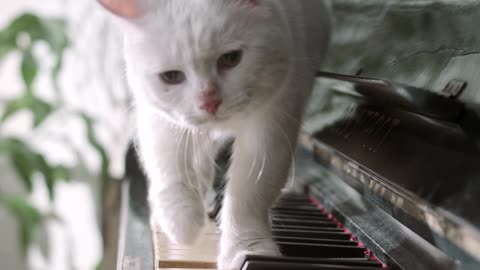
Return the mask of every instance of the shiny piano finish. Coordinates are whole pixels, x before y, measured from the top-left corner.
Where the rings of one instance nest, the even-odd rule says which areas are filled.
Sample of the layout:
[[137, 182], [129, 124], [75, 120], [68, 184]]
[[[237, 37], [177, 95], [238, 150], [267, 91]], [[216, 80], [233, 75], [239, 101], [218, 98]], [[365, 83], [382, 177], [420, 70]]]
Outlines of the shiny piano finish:
[[[370, 270], [381, 269], [385, 267], [361, 244], [328, 212], [305, 194], [290, 193], [282, 196], [271, 211], [271, 217], [274, 239], [279, 246], [283, 257], [248, 256], [245, 261], [242, 270], [266, 269], [310, 269], [314, 270], [331, 269], [359, 269]], [[283, 217], [288, 214], [288, 218]], [[319, 217], [324, 218], [319, 221]]]
[[[334, 87], [323, 90], [347, 104], [345, 111], [330, 118], [330, 122], [312, 133], [303, 137], [304, 144], [314, 155], [316, 160], [339, 175], [366, 198], [439, 249], [461, 262], [464, 269], [477, 269], [480, 265], [477, 251], [480, 247], [480, 239], [478, 206], [480, 202], [480, 149], [478, 143], [480, 136], [475, 131], [480, 125], [480, 121], [475, 111], [469, 108], [467, 104], [447, 98], [423, 89], [411, 88], [408, 94], [409, 99], [417, 101], [406, 108], [403, 102], [393, 102], [391, 96], [396, 96], [409, 86], [399, 86], [391, 81], [381, 85], [368, 83], [377, 79], [326, 73], [324, 78], [348, 83], [351, 91], [344, 91], [348, 86], [343, 83], [341, 92]], [[455, 112], [456, 117], [431, 111]]]
[[[476, 26], [480, 19], [480, 1], [448, 1], [382, 0], [360, 1], [342, 0], [331, 2], [335, 24], [332, 49], [313, 95], [305, 120], [303, 142], [306, 153], [314, 153], [314, 159], [322, 168], [317, 173], [323, 173], [325, 178], [306, 176], [320, 194], [329, 194], [340, 187], [329, 188], [323, 193], [319, 191], [332, 178], [332, 183], [340, 182], [353, 189], [344, 196], [334, 193], [333, 197], [340, 197], [347, 201], [349, 197], [359, 196], [365, 201], [371, 203], [456, 263], [451, 269], [479, 269], [479, 218], [478, 209], [480, 194], [479, 156], [480, 134], [480, 40]], [[457, 97], [442, 98], [450, 83], [464, 83]], [[306, 167], [298, 161], [296, 171], [312, 170], [312, 164]], [[347, 223], [362, 215], [349, 213]], [[389, 245], [385, 250], [400, 249], [403, 245]], [[359, 219], [351, 224], [365, 224]], [[349, 211], [328, 209], [336, 213]]]

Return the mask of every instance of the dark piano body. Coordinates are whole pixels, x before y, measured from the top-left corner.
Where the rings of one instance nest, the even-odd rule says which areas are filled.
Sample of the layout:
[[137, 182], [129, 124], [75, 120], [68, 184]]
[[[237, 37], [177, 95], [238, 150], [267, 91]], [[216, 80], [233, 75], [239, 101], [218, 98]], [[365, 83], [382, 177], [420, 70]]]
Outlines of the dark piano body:
[[[300, 192], [285, 194], [271, 210], [274, 237], [285, 256], [278, 258], [251, 256], [244, 263], [243, 270], [264, 269], [405, 269], [480, 269], [480, 79], [480, 56], [474, 49], [480, 50], [480, 35], [472, 27], [480, 18], [480, 4], [468, 1], [455, 4], [437, 1], [345, 1], [333, 4], [336, 27], [332, 53], [325, 69], [333, 72], [320, 72], [295, 157], [295, 185]], [[139, 169], [135, 154], [132, 149], [127, 156], [127, 172], [123, 204], [123, 218], [119, 247], [118, 270], [155, 269], [151, 233], [149, 228], [145, 178]], [[221, 206], [221, 195], [219, 200], [213, 201], [217, 211]], [[349, 39], [353, 32], [359, 35]]]

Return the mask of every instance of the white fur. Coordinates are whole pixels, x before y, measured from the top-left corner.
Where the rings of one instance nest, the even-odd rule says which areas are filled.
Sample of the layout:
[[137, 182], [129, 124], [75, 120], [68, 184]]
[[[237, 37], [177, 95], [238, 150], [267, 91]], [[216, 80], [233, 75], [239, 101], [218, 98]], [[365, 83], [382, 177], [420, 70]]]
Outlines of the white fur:
[[[238, 269], [245, 255], [251, 253], [275, 255], [279, 252], [272, 240], [267, 212], [287, 180], [303, 110], [307, 103], [313, 84], [315, 74], [326, 53], [329, 34], [329, 24], [325, 7], [320, 0], [259, 0], [257, 5], [245, 0], [155, 0], [142, 2], [142, 7], [147, 11], [141, 18], [125, 20], [120, 24], [125, 34], [124, 45], [128, 78], [136, 105], [135, 109], [139, 149], [144, 166], [150, 180], [149, 197], [152, 213], [152, 222], [160, 226], [174, 242], [188, 244], [194, 242], [206, 221], [204, 194], [213, 179], [213, 161], [221, 141], [231, 135], [235, 138], [232, 161], [229, 172], [221, 223], [222, 234], [218, 264], [220, 269]], [[215, 117], [200, 109], [199, 92], [212, 81], [219, 85], [223, 102]], [[243, 48], [244, 55], [240, 65], [225, 73], [218, 73], [216, 61], [224, 52]], [[180, 85], [168, 86], [159, 79], [158, 74], [169, 70], [183, 70], [187, 76], [187, 81]]]

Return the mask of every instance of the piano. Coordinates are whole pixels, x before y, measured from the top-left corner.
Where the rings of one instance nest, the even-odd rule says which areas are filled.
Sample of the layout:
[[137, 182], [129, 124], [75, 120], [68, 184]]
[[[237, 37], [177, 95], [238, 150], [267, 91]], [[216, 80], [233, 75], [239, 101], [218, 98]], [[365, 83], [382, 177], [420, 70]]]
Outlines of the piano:
[[[247, 256], [241, 270], [312, 270], [335, 269], [449, 270], [453, 269], [480, 270], [480, 105], [480, 86], [477, 81], [480, 58], [475, 55], [475, 48], [480, 48], [480, 42], [473, 40], [476, 33], [467, 31], [480, 16], [480, 5], [473, 1], [457, 4], [441, 1], [345, 1], [331, 3], [336, 24], [333, 53], [329, 57], [324, 71], [318, 73], [318, 79], [295, 154], [293, 180], [271, 210], [272, 230], [283, 255], [279, 257]], [[187, 249], [169, 244], [161, 233], [150, 227], [146, 199], [146, 179], [139, 167], [135, 151], [131, 147], [126, 160], [126, 173], [122, 190], [122, 207], [117, 264], [118, 270], [171, 269], [214, 269], [218, 235], [216, 225], [221, 207], [223, 182], [219, 180], [226, 169], [227, 151], [218, 155], [217, 181], [209, 199], [211, 224], [198, 246]]]

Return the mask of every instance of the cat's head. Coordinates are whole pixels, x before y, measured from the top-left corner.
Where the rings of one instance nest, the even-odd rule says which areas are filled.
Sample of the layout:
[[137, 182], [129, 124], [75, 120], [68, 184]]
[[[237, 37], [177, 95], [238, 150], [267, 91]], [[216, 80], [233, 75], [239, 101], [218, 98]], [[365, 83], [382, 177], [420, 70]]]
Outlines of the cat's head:
[[287, 76], [287, 53], [286, 42], [277, 42], [283, 38], [283, 33], [272, 24], [270, 11], [261, 0], [98, 0], [102, 5], [121, 19], [119, 25], [124, 35], [124, 49], [127, 68], [127, 76], [131, 89], [141, 105], [151, 106], [177, 123], [188, 126], [201, 126], [221, 123], [255, 110], [275, 95], [275, 90], [281, 87], [282, 79]]

